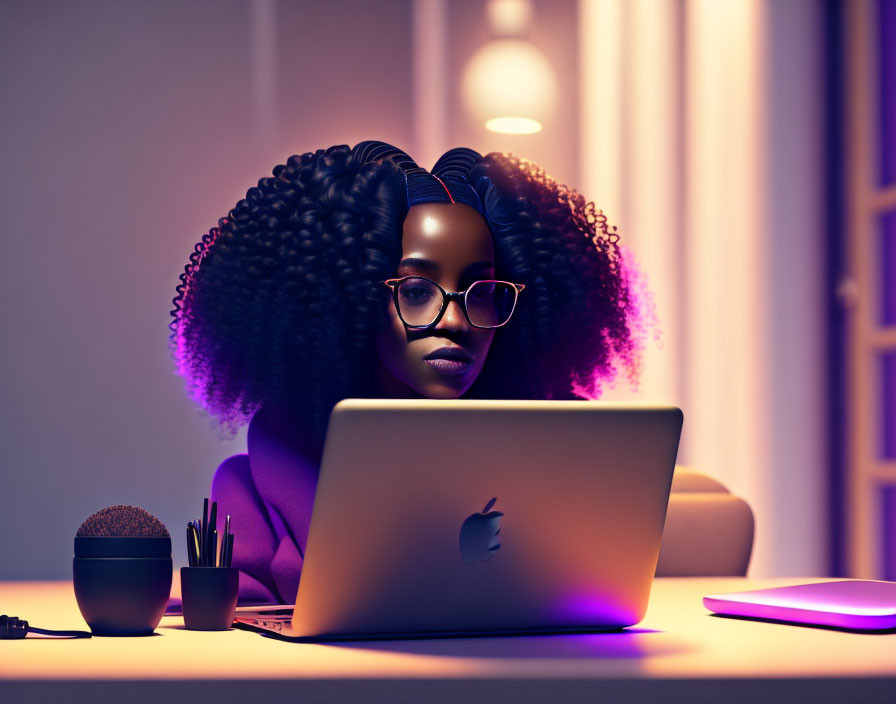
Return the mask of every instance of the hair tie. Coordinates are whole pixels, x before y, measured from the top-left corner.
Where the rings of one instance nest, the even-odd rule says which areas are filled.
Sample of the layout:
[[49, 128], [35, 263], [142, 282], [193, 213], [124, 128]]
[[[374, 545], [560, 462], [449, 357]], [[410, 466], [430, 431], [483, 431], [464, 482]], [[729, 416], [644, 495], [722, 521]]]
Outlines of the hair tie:
[[441, 184], [449, 198], [451, 204], [455, 204], [455, 201], [451, 194], [449, 190], [441, 178], [432, 174], [433, 178], [434, 178]]

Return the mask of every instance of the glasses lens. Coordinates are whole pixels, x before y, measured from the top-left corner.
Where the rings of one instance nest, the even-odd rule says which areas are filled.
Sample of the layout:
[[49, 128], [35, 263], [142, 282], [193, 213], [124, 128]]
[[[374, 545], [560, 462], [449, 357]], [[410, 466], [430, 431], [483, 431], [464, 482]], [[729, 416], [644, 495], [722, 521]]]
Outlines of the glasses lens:
[[507, 322], [513, 313], [517, 293], [516, 288], [508, 282], [481, 281], [473, 284], [468, 290], [466, 298], [467, 313], [472, 324], [481, 327], [497, 327]]
[[425, 326], [431, 324], [438, 315], [442, 305], [443, 299], [442, 293], [434, 283], [422, 278], [408, 278], [399, 284], [397, 292], [398, 309], [401, 317], [407, 325], [416, 326]]

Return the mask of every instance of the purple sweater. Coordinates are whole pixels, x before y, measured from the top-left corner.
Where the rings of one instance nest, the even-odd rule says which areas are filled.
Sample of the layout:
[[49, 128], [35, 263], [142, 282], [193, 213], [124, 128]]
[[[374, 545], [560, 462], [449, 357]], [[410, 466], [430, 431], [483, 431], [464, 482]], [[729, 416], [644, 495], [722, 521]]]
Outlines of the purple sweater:
[[230, 457], [219, 466], [213, 478], [211, 496], [218, 504], [218, 516], [231, 515], [231, 528], [234, 535], [233, 566], [240, 570], [239, 603], [294, 603], [302, 566], [319, 469], [319, 461], [308, 443], [297, 437], [297, 425], [289, 418], [264, 409], [255, 414], [249, 426], [247, 443], [248, 453]]

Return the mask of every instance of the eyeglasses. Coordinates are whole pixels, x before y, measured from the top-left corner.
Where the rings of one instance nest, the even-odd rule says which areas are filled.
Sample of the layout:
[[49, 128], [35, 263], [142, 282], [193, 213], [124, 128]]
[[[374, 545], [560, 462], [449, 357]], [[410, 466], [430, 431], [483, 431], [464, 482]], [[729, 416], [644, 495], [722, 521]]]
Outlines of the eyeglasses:
[[430, 328], [440, 321], [450, 301], [457, 301], [471, 326], [486, 329], [501, 327], [509, 321], [515, 309], [518, 293], [524, 290], [525, 286], [504, 281], [482, 280], [474, 282], [465, 291], [447, 292], [430, 279], [416, 276], [401, 277], [382, 282], [392, 290], [394, 302], [400, 318], [406, 327], [416, 329]]

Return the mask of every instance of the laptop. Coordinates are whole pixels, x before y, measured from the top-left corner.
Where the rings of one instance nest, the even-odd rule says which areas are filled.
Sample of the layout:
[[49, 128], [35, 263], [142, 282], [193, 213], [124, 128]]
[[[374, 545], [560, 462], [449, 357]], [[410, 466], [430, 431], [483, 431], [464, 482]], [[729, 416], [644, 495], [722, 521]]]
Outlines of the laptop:
[[293, 611], [238, 610], [235, 626], [287, 640], [312, 641], [575, 632], [618, 629], [638, 623], [644, 616], [656, 567], [683, 418], [679, 408], [584, 401], [517, 401], [348, 399], [336, 405], [330, 418], [296, 603]]

